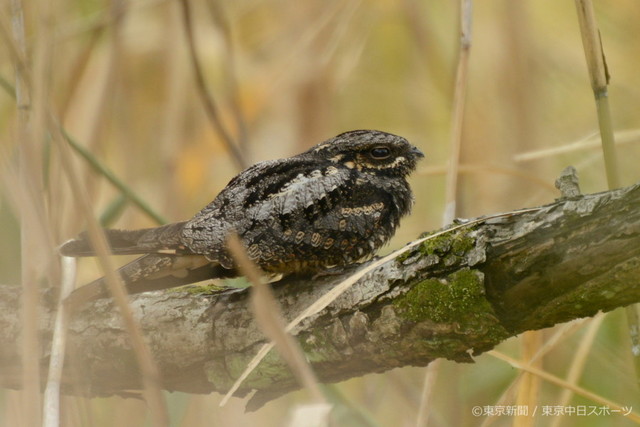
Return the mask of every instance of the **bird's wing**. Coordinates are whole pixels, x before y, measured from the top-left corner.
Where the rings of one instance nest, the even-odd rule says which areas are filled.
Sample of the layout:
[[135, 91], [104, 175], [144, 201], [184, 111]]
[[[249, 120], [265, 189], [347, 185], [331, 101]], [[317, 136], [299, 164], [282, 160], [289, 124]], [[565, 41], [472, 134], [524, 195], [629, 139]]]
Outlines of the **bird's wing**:
[[305, 214], [312, 215], [320, 206], [330, 210], [335, 201], [342, 198], [351, 191], [356, 178], [351, 170], [328, 161], [323, 162], [313, 158], [293, 158], [258, 163], [245, 171], [232, 180], [210, 205], [206, 207], [184, 226], [182, 232], [183, 244], [194, 253], [208, 254], [211, 259], [220, 260], [219, 256], [225, 251], [225, 239], [232, 230], [242, 236], [249, 230], [259, 227], [268, 227], [276, 222], [281, 222], [280, 228], [284, 228], [286, 222]]

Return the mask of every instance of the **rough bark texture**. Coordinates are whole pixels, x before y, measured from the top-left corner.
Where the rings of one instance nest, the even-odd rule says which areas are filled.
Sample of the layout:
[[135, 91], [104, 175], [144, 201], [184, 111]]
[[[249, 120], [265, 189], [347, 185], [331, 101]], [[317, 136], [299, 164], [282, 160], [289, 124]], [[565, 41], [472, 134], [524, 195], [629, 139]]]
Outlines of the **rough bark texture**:
[[[296, 335], [320, 380], [330, 382], [407, 365], [423, 366], [439, 356], [462, 362], [523, 331], [542, 328], [640, 301], [640, 187], [636, 185], [624, 189], [558, 201], [533, 212], [517, 212], [458, 230], [430, 240], [367, 275], [321, 313], [304, 321]], [[243, 290], [207, 295], [200, 292], [156, 292], [135, 296], [132, 302], [162, 373], [163, 388], [195, 393], [226, 392], [265, 340], [248, 309], [248, 291]], [[71, 323], [65, 379], [67, 392], [91, 395], [126, 394], [141, 388], [139, 372], [119, 315], [108, 300], [98, 301], [75, 315]], [[0, 367], [0, 385], [19, 387], [19, 287], [0, 286]], [[242, 386], [239, 395], [258, 389], [251, 402], [254, 406], [299, 387], [278, 354], [272, 351]], [[314, 280], [289, 280], [275, 285], [275, 293], [287, 318], [291, 319], [346, 276], [332, 276]], [[45, 306], [41, 318], [43, 361], [45, 367], [54, 314]]]

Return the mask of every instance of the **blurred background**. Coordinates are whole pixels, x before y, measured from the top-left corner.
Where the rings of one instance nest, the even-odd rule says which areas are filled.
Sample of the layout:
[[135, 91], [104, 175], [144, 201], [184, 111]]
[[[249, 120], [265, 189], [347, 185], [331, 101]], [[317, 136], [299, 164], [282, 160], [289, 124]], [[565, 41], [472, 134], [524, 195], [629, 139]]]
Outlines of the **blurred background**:
[[[245, 164], [296, 154], [323, 140], [347, 130], [369, 128], [401, 134], [427, 154], [411, 180], [416, 196], [416, 205], [385, 252], [395, 249], [424, 232], [441, 228], [445, 201], [445, 173], [451, 154], [452, 107], [460, 31], [458, 2], [418, 0], [321, 1], [249, 0], [192, 0], [189, 30], [219, 126], [214, 126], [202, 99], [203, 90], [194, 71], [181, 2], [164, 0], [24, 2], [26, 40], [34, 94], [34, 121], [51, 113], [75, 140], [168, 222], [189, 218], [212, 199]], [[576, 166], [583, 193], [605, 191], [607, 186], [598, 135], [598, 125], [574, 3], [551, 0], [498, 0], [475, 3], [463, 126], [457, 217], [472, 217], [549, 203], [559, 196], [553, 185], [564, 166]], [[426, 412], [430, 425], [527, 425], [509, 416], [490, 418], [472, 415], [473, 406], [515, 405], [526, 393], [539, 409], [533, 425], [593, 426], [633, 424], [623, 414], [542, 417], [542, 405], [602, 406], [543, 381], [514, 382], [519, 371], [490, 355], [482, 355], [471, 365], [442, 362]], [[618, 309], [593, 326], [583, 321], [538, 332], [532, 342], [556, 339], [538, 366], [564, 379], [575, 363], [584, 363], [574, 381], [601, 396], [640, 412], [640, 400], [633, 372], [624, 313]], [[640, 181], [640, 4], [636, 0], [596, 1], [595, 9], [611, 80], [609, 92], [623, 186]], [[14, 68], [19, 63], [11, 39], [10, 7], [2, 4], [3, 43], [0, 47], [0, 124], [2, 180], [0, 198], [0, 283], [20, 283], [20, 224], [29, 208], [17, 188], [18, 140]], [[341, 403], [340, 425], [414, 426], [421, 410], [425, 368], [409, 367], [350, 380], [330, 387]], [[310, 400], [302, 390], [273, 401], [255, 413], [244, 414], [244, 400], [238, 399], [219, 409], [220, 395], [166, 394], [173, 426], [279, 426], [287, 423], [294, 408]], [[47, 236], [41, 245], [47, 250], [85, 229], [84, 219], [69, 187], [56, 145], [41, 137], [34, 156]], [[74, 168], [90, 194], [94, 215], [113, 228], [153, 227], [157, 222], [137, 207], [124, 202], [119, 191], [74, 151]], [[144, 403], [133, 399], [64, 397], [62, 404], [67, 426], [152, 425]], [[19, 392], [2, 390], [0, 394], [0, 423], [9, 426], [19, 422]], [[504, 342], [497, 350], [519, 359], [528, 350], [521, 337]], [[82, 260], [78, 284], [101, 274], [93, 260]], [[238, 148], [238, 156], [231, 155], [228, 140]]]

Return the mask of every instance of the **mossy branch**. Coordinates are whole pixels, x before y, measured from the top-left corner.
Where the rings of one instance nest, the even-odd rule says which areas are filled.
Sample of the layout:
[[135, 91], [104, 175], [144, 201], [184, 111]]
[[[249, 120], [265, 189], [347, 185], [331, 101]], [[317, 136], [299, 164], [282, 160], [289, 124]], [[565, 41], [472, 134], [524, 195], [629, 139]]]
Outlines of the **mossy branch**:
[[[368, 274], [319, 314], [305, 320], [295, 333], [320, 381], [331, 382], [408, 365], [423, 366], [440, 357], [463, 362], [524, 331], [538, 329], [640, 301], [640, 184], [625, 189], [563, 199], [536, 210], [517, 211], [457, 230], [430, 240]], [[201, 292], [155, 292], [134, 296], [132, 303], [160, 369], [164, 388], [194, 393], [226, 392], [265, 340], [248, 309], [248, 291], [208, 291]], [[141, 389], [140, 374], [120, 317], [107, 300], [98, 300], [72, 318], [69, 340], [69, 362], [65, 372], [66, 392], [90, 395], [126, 394]], [[1, 383], [6, 387], [20, 387], [20, 356], [16, 342], [19, 331], [18, 290], [15, 286], [0, 287], [0, 341], [6, 343], [0, 350]], [[258, 390], [249, 405], [254, 407], [299, 387], [288, 368], [275, 352], [271, 352], [241, 387], [239, 395]], [[312, 280], [289, 280], [275, 284], [275, 294], [287, 318], [291, 319], [344, 278], [331, 276]], [[41, 320], [43, 348], [48, 349], [53, 314], [45, 306]], [[42, 354], [43, 368], [48, 354]]]

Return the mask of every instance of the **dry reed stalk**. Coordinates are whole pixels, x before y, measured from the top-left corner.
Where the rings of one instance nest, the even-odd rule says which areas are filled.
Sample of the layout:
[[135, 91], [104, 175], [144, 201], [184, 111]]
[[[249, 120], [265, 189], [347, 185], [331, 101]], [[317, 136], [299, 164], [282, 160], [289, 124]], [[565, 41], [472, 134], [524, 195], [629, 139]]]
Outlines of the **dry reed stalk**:
[[629, 419], [640, 424], [640, 414], [631, 411], [627, 414], [629, 407], [625, 407], [588, 390], [568, 382], [543, 370], [536, 368], [512, 358], [497, 351], [493, 350], [486, 353], [506, 362], [515, 368], [531, 373], [543, 379], [548, 382], [569, 390], [596, 403], [603, 405], [615, 410], [620, 411]]
[[[525, 362], [530, 365], [534, 363], [559, 345], [563, 339], [579, 330], [582, 325], [588, 322], [589, 319], [579, 319], [559, 326], [551, 337], [547, 338], [530, 360]], [[515, 391], [525, 374], [521, 370], [508, 387], [496, 401], [495, 406], [503, 406], [510, 405], [514, 400]], [[498, 420], [498, 416], [488, 416], [482, 423], [480, 427], [488, 427]]]
[[[540, 388], [540, 379], [531, 373], [525, 372], [521, 377], [516, 389], [516, 405], [520, 407], [533, 408], [537, 406], [538, 399], [538, 395]], [[534, 359], [535, 354], [538, 353], [543, 343], [542, 335], [542, 331], [527, 331], [522, 337], [520, 344], [522, 351], [522, 359], [529, 360], [528, 365], [542, 370], [542, 358]], [[529, 427], [534, 425], [534, 419], [532, 414], [519, 414], [514, 417], [513, 425], [516, 427]]]
[[133, 315], [126, 292], [119, 276], [116, 272], [116, 266], [110, 254], [109, 246], [103, 232], [93, 214], [88, 196], [77, 176], [73, 167], [67, 145], [63, 141], [63, 135], [59, 133], [54, 139], [59, 149], [61, 161], [73, 193], [84, 216], [87, 226], [87, 232], [95, 249], [98, 260], [104, 272], [107, 286], [121, 314], [141, 371], [145, 397], [149, 407], [154, 426], [169, 426], [168, 413], [160, 385], [160, 377], [159, 370], [144, 339], [140, 325]]
[[[445, 191], [445, 201], [442, 224], [445, 226], [453, 222], [457, 211], [458, 178], [460, 171], [460, 158], [462, 146], [462, 132], [464, 117], [464, 111], [468, 82], [468, 66], [471, 49], [472, 33], [473, 4], [472, 0], [460, 0], [460, 41], [454, 91], [449, 160], [446, 176]], [[430, 411], [434, 388], [436, 383], [441, 363], [439, 359], [427, 365], [421, 399], [416, 421], [416, 426], [421, 427], [428, 425]]]
[[[288, 332], [294, 330], [303, 320], [320, 312], [350, 288], [367, 274], [384, 264], [393, 260], [410, 249], [419, 245], [429, 240], [435, 239], [444, 234], [463, 228], [475, 225], [491, 219], [512, 215], [514, 211], [506, 214], [499, 214], [486, 217], [460, 224], [416, 240], [389, 254], [370, 263], [357, 271], [339, 283], [328, 292], [305, 309], [298, 316], [288, 323], [285, 329]], [[248, 364], [243, 372], [220, 402], [220, 406], [224, 406], [235, 392], [248, 376], [260, 363], [273, 347], [273, 343], [269, 343], [262, 346], [256, 355]], [[539, 208], [531, 208], [518, 211], [518, 213], [533, 212], [539, 210]]]
[[251, 290], [251, 307], [256, 319], [257, 324], [278, 350], [298, 380], [310, 393], [315, 403], [327, 405], [326, 399], [320, 389], [317, 379], [302, 350], [291, 334], [285, 330], [286, 324], [280, 308], [274, 296], [269, 284], [265, 283], [258, 267], [250, 260], [240, 239], [237, 235], [233, 234], [227, 238], [227, 245], [240, 270], [252, 285]]
[[43, 413], [43, 427], [55, 427], [59, 426], [61, 421], [60, 412], [60, 389], [65, 356], [65, 349], [66, 345], [68, 316], [63, 301], [73, 290], [75, 285], [76, 269], [76, 258], [62, 257], [61, 261], [62, 265], [62, 277], [51, 347], [47, 382], [44, 394]]
[[[578, 18], [592, 90], [594, 94], [599, 125], [606, 176], [609, 189], [617, 188], [621, 186], [620, 174], [615, 143], [612, 120], [608, 95], [609, 71], [606, 63], [605, 56], [592, 2], [591, 0], [575, 0]], [[631, 341], [631, 349], [636, 377], [636, 381], [640, 386], [640, 304], [633, 304], [625, 308], [626, 317]]]
[[443, 217], [443, 225], [450, 224], [455, 217], [456, 213], [458, 186], [458, 179], [462, 141], [462, 131], [464, 116], [464, 111], [468, 82], [468, 66], [471, 49], [472, 13], [473, 4], [471, 0], [460, 0], [460, 47], [456, 73], [453, 107], [450, 146], [451, 152], [449, 157], [449, 161], [445, 189], [445, 207]]
[[[596, 337], [604, 319], [604, 315], [600, 314], [592, 319], [588, 324], [587, 330], [576, 351], [575, 356], [572, 361], [566, 381], [571, 384], [576, 385], [583, 373], [587, 360]], [[574, 394], [573, 390], [569, 389], [564, 389], [557, 404], [561, 406], [567, 406]], [[555, 417], [552, 422], [550, 427], [558, 427], [562, 419], [559, 417]]]
[[31, 70], [28, 63], [24, 12], [21, 0], [11, 0], [11, 18], [13, 38], [13, 50], [17, 59], [15, 63], [15, 97], [17, 106], [19, 153], [19, 180], [14, 190], [23, 193], [15, 196], [23, 203], [17, 203], [21, 217], [20, 237], [21, 249], [21, 278], [23, 290], [23, 297], [21, 303], [22, 345], [22, 409], [25, 427], [38, 426], [41, 420], [40, 373], [40, 344], [38, 335], [39, 277], [38, 272], [34, 265], [34, 259], [39, 262], [37, 245], [41, 242], [40, 226], [44, 216], [42, 200], [37, 194], [41, 182], [38, 165], [38, 148], [31, 116], [33, 82], [29, 75]]

